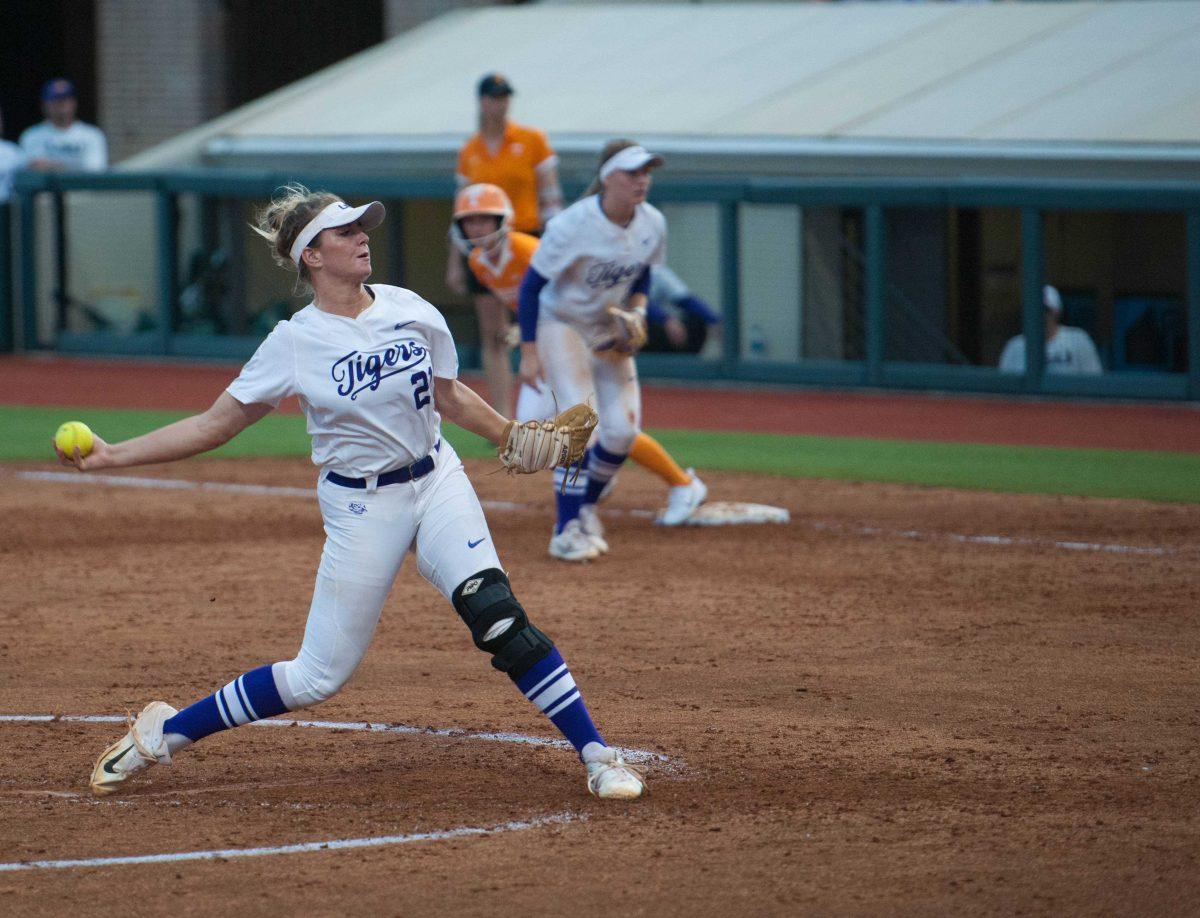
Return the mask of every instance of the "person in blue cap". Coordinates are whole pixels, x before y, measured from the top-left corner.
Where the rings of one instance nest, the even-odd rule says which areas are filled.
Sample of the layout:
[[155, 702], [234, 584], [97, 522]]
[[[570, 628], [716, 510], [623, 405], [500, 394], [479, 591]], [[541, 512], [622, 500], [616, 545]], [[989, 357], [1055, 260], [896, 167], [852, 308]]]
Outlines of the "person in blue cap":
[[28, 158], [28, 168], [39, 170], [76, 171], [102, 171], [108, 168], [107, 140], [99, 127], [77, 120], [77, 100], [75, 86], [69, 79], [57, 77], [45, 83], [41, 91], [42, 108], [46, 120], [25, 130], [19, 138], [19, 144]]

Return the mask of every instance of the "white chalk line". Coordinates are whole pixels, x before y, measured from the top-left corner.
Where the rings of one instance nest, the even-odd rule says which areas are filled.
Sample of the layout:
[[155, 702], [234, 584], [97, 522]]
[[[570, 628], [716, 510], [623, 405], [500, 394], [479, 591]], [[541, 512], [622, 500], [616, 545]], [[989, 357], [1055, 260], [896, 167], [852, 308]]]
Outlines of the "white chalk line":
[[[385, 723], [285, 719], [274, 718], [252, 722], [247, 727], [291, 727], [433, 736], [476, 741], [511, 743], [574, 750], [569, 742], [559, 738], [542, 737], [508, 732], [474, 732], [459, 728], [437, 728]], [[20, 723], [55, 722], [98, 723], [127, 723], [126, 715], [73, 715], [1, 714], [0, 722]], [[661, 753], [633, 748], [613, 746], [626, 760], [638, 764], [653, 763], [678, 767], [682, 764]]]
[[1134, 555], [1165, 556], [1178, 554], [1178, 549], [1154, 546], [1137, 546], [1069, 540], [1060, 540], [992, 535], [969, 535], [953, 533], [931, 533], [914, 530], [891, 530], [875, 527], [850, 527], [834, 523], [812, 522], [810, 527], [819, 531], [864, 536], [884, 536], [915, 540], [928, 540], [945, 539], [957, 543], [982, 545], [1054, 548], [1069, 551], [1085, 551]]
[[[1179, 549], [1157, 546], [1137, 546], [1076, 540], [1058, 540], [996, 535], [923, 532], [915, 530], [888, 530], [876, 527], [851, 527], [830, 523], [814, 522], [807, 525], [818, 531], [865, 536], [884, 536], [917, 540], [942, 539], [967, 544], [1007, 547], [1030, 547], [1053, 548], [1061, 550], [1149, 556], [1168, 556], [1178, 554]], [[12, 474], [21, 479], [79, 484], [92, 484], [164, 490], [191, 490], [271, 496], [314, 497], [314, 491], [310, 488], [195, 481], [128, 476], [86, 475], [77, 472], [19, 471]], [[513, 512], [527, 512], [540, 509], [516, 502], [483, 500], [484, 509]], [[625, 515], [640, 518], [656, 518], [655, 512], [640, 509], [620, 510], [606, 510], [604, 514], [616, 516]]]
[[586, 816], [566, 811], [561, 813], [520, 821], [512, 821], [484, 827], [464, 827], [435, 831], [383, 836], [337, 839], [266, 847], [222, 849], [112, 857], [48, 860], [0, 863], [0, 872], [97, 867], [259, 857], [385, 846], [512, 832], [586, 819]]
[[[244, 782], [153, 792], [139, 791], [135, 796], [106, 801], [120, 805], [130, 805], [140, 801], [156, 798], [173, 798], [235, 791], [306, 787], [318, 785], [325, 787], [347, 783], [339, 781], [296, 780], [265, 782]], [[100, 804], [102, 800], [89, 793], [44, 789], [15, 789], [11, 790], [0, 790], [0, 798], [48, 797], [78, 800], [93, 804]]]

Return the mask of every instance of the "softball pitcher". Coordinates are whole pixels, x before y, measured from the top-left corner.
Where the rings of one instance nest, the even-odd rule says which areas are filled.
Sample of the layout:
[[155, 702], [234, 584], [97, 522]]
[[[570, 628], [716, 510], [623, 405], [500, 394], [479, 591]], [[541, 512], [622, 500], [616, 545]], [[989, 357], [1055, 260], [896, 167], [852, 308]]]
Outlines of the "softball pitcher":
[[617, 140], [605, 145], [596, 180], [586, 196], [551, 220], [521, 284], [518, 311], [521, 338], [520, 380], [539, 390], [545, 379], [558, 398], [569, 404], [594, 395], [600, 419], [598, 435], [587, 456], [583, 473], [575, 479], [556, 474], [558, 517], [549, 548], [550, 556], [567, 561], [590, 561], [609, 549], [594, 505], [629, 454], [640, 432], [641, 400], [634, 355], [646, 340], [646, 308], [650, 266], [665, 263], [666, 223], [662, 214], [646, 201], [653, 169], [664, 161], [632, 141]]
[[[453, 244], [467, 257], [467, 264], [477, 281], [489, 290], [506, 307], [515, 312], [521, 282], [540, 243], [536, 237], [512, 230], [512, 204], [500, 186], [481, 183], [465, 187], [456, 196], [450, 233]], [[668, 487], [668, 503], [657, 519], [659, 524], [669, 526], [681, 525], [707, 496], [707, 488], [692, 469], [683, 470], [657, 440], [643, 432], [638, 432], [628, 457], [661, 478]], [[547, 384], [539, 390], [526, 382], [519, 386], [516, 417], [520, 420], [553, 418], [559, 407], [558, 400]]]
[[385, 212], [379, 201], [353, 208], [330, 194], [291, 186], [264, 211], [258, 231], [270, 242], [274, 257], [313, 289], [313, 302], [273, 330], [238, 376], [206, 412], [112, 446], [98, 437], [88, 457], [59, 455], [61, 461], [88, 470], [173, 461], [214, 449], [266, 415], [288, 395], [298, 395], [312, 438], [312, 460], [321, 469], [316, 490], [327, 534], [303, 640], [296, 658], [251, 669], [180, 712], [161, 700], [148, 704], [123, 736], [100, 754], [90, 781], [96, 795], [111, 794], [133, 775], [155, 763], [168, 763], [184, 748], [212, 733], [313, 705], [332, 696], [347, 682], [364, 656], [390, 589], [411, 546], [421, 574], [451, 602], [479, 647], [572, 743], [586, 767], [588, 790], [603, 798], [635, 798], [644, 790], [642, 778], [605, 744], [558, 649], [529, 619], [512, 592], [475, 493], [453, 448], [440, 435], [441, 416], [518, 454], [520, 471], [548, 467], [563, 457], [558, 431], [523, 427], [507, 421], [458, 380], [455, 345], [440, 312], [408, 289], [365, 283], [372, 270], [367, 232], [380, 224]]

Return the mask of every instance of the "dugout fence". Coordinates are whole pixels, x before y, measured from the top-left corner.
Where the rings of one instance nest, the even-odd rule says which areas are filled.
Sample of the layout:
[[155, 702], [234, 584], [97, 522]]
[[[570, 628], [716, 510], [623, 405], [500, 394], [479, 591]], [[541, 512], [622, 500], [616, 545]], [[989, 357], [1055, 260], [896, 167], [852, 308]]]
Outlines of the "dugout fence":
[[[651, 193], [671, 224], [670, 264], [723, 315], [722, 330], [698, 353], [644, 353], [638, 361], [645, 377], [681, 380], [949, 390], [1037, 395], [1200, 400], [1200, 182], [1154, 181], [835, 179], [672, 180], [664, 176]], [[380, 198], [389, 205], [389, 221], [374, 239], [377, 280], [408, 285], [444, 309], [462, 348], [465, 367], [477, 364], [473, 312], [440, 286], [452, 185], [448, 180], [195, 169], [160, 173], [20, 174], [13, 213], [0, 226], [0, 261], [17, 269], [0, 277], [1, 346], [18, 350], [243, 360], [275, 322], [301, 303], [246, 225], [275, 188], [289, 180], [332, 190], [348, 198]], [[1100, 349], [1105, 372], [1087, 377], [1050, 372], [1045, 364], [1042, 285], [1049, 280], [1062, 288], [1066, 323], [1087, 329]], [[1005, 339], [1024, 334], [1029, 358], [1021, 373], [1000, 373], [995, 362]]]

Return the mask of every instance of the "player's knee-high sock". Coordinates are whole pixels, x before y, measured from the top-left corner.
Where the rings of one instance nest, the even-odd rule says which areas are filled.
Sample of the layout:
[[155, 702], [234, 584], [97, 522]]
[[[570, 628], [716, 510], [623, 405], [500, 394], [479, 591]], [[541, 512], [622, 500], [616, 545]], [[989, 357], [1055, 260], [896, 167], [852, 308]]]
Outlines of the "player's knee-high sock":
[[272, 665], [264, 665], [241, 675], [214, 693], [192, 704], [165, 722], [163, 728], [171, 753], [210, 734], [283, 713], [288, 710], [282, 699], [275, 681]]
[[584, 747], [592, 743], [605, 745], [593, 722], [579, 690], [559, 651], [555, 646], [548, 656], [536, 664], [522, 676], [514, 681], [520, 691], [544, 713], [582, 756]]
[[594, 504], [598, 502], [601, 492], [609, 481], [617, 472], [626, 459], [626, 455], [610, 453], [597, 442], [592, 445], [587, 454], [587, 463], [588, 477], [582, 504]]
[[557, 506], [557, 521], [555, 533], [561, 533], [566, 524], [578, 517], [580, 506], [583, 502], [589, 473], [587, 467], [588, 457], [585, 453], [584, 466], [572, 483], [572, 479], [575, 475], [575, 469], [567, 470], [560, 468], [555, 468], [554, 483]]
[[638, 464], [662, 478], [668, 486], [673, 487], [690, 484], [692, 479], [675, 461], [657, 440], [644, 433], [639, 433], [630, 449], [629, 458]]

